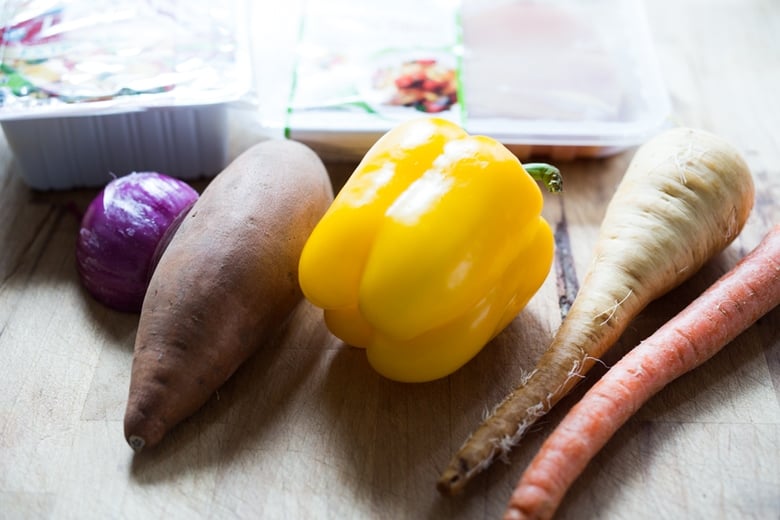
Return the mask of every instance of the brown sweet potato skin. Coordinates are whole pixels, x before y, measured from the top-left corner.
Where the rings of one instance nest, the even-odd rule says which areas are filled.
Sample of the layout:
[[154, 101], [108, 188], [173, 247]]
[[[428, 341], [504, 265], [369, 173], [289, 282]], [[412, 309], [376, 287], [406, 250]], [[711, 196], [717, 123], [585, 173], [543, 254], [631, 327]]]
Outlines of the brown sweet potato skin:
[[314, 152], [300, 143], [286, 140], [272, 140], [259, 143], [242, 154], [210, 182], [169, 243], [152, 276], [141, 312], [136, 338], [124, 427], [125, 437], [134, 451], [157, 445], [172, 427], [198, 410], [210, 397], [261, 344], [276, 332], [302, 298], [297, 279], [298, 260], [306, 239], [333, 199], [332, 185], [323, 164]]

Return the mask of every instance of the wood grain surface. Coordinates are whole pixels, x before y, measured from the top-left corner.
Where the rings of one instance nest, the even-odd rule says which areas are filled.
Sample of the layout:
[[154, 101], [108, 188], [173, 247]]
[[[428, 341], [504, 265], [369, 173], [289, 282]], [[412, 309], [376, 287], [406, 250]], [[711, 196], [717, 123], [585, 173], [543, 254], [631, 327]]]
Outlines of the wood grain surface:
[[[36, 192], [23, 185], [5, 141], [0, 145], [0, 519], [58, 518], [483, 519], [499, 519], [515, 483], [540, 444], [565, 412], [604, 369], [599, 367], [502, 462], [475, 479], [461, 496], [446, 499], [435, 491], [435, 481], [453, 453], [482, 418], [533, 365], [561, 321], [555, 270], [529, 305], [476, 359], [452, 376], [431, 383], [408, 385], [386, 381], [369, 368], [363, 351], [346, 347], [328, 333], [317, 310], [302, 302], [292, 319], [194, 416], [174, 430], [159, 448], [135, 456], [123, 439], [122, 424], [137, 316], [110, 311], [89, 298], [80, 285], [73, 262], [79, 215], [96, 191]], [[558, 513], [560, 519], [780, 519], [780, 309], [774, 310], [705, 365], [668, 386], [621, 429], [571, 489]], [[646, 309], [604, 361], [608, 365], [678, 311], [751, 249], [780, 215], [780, 3], [774, 0], [664, 0], [645, 3], [657, 51], [673, 105], [673, 123], [700, 127], [723, 136], [742, 150], [757, 182], [757, 205], [739, 239], [685, 284]], [[547, 198], [544, 214], [555, 227], [565, 222], [576, 276], [584, 274], [605, 206], [631, 157], [631, 150], [616, 156], [559, 164], [566, 176], [565, 195]], [[328, 164], [335, 182], [349, 174], [354, 164]]]

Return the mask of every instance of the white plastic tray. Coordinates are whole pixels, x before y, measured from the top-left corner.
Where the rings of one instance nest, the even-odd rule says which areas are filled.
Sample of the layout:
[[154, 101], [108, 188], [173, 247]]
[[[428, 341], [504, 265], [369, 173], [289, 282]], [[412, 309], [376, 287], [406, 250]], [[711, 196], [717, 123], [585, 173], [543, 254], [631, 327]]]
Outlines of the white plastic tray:
[[377, 83], [376, 78], [394, 70], [399, 78], [405, 63], [437, 61], [438, 67], [453, 70], [458, 100], [434, 115], [455, 120], [471, 132], [493, 136], [509, 146], [522, 160], [532, 156], [549, 156], [559, 160], [611, 154], [642, 142], [665, 126], [670, 109], [641, 2], [634, 0], [591, 0], [587, 2], [556, 0], [467, 0], [461, 3], [408, 0], [352, 2], [347, 0], [310, 0], [302, 6], [300, 29], [296, 40], [291, 91], [285, 107], [267, 105], [260, 108], [270, 125], [281, 120], [288, 136], [305, 141], [327, 156], [360, 156], [382, 134], [399, 121], [427, 114], [420, 106], [397, 106], [398, 90], [391, 85]]
[[227, 107], [250, 87], [250, 64], [243, 32], [243, 2], [228, 0], [215, 5], [208, 0], [147, 2], [97, 0], [90, 2], [31, 0], [11, 3], [0, 10], [0, 123], [18, 164], [18, 171], [29, 186], [40, 190], [103, 186], [114, 177], [137, 171], [157, 171], [185, 179], [214, 175], [224, 167], [227, 159]]

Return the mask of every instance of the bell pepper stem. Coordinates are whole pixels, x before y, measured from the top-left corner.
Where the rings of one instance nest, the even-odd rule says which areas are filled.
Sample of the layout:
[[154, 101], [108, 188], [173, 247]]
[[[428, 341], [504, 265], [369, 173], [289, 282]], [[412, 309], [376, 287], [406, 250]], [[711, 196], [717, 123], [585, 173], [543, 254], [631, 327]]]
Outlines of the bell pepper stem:
[[522, 166], [532, 178], [543, 183], [550, 193], [557, 193], [562, 191], [563, 180], [559, 169], [547, 163], [529, 163]]

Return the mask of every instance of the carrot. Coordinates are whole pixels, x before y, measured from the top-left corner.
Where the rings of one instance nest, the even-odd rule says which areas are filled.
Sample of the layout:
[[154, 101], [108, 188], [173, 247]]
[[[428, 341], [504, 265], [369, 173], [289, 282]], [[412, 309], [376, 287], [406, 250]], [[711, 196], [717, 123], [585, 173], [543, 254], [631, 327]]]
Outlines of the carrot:
[[212, 180], [184, 219], [162, 255], [150, 281], [142, 307], [135, 343], [128, 399], [124, 422], [125, 438], [135, 451], [156, 445], [172, 427], [193, 413], [276, 331], [302, 299], [297, 277], [298, 260], [305, 241], [333, 198], [331, 183], [323, 164], [314, 152], [302, 144], [291, 141], [271, 140], [253, 146], [237, 158]]
[[764, 315], [780, 304], [780, 223], [774, 227], [754, 250], [681, 312], [627, 354], [600, 379], [569, 412], [545, 442], [522, 476], [510, 499], [504, 520], [536, 519], [551, 518], [568, 489], [588, 463], [616, 432], [643, 404], [673, 380], [701, 365]]
[[457, 494], [477, 474], [517, 444], [531, 425], [550, 410], [618, 339], [635, 317], [651, 302], [685, 281], [707, 261], [727, 246], [742, 229], [754, 203], [754, 183], [746, 163], [729, 143], [714, 135], [700, 130], [676, 128], [658, 135], [638, 149], [606, 210], [592, 261], [569, 312], [536, 366], [473, 433], [453, 457], [436, 485], [443, 494]]

